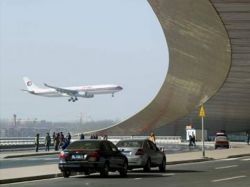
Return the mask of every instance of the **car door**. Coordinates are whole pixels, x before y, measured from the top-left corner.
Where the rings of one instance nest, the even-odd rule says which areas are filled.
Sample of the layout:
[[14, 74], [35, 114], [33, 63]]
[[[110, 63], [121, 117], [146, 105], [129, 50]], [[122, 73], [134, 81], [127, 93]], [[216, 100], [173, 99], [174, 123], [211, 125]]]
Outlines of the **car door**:
[[115, 168], [121, 168], [119, 167], [123, 166], [124, 161], [124, 157], [115, 145], [111, 142], [107, 142], [107, 143], [110, 148], [111, 153], [110, 162], [110, 167]]
[[162, 161], [162, 157], [163, 157], [160, 151], [153, 142], [149, 141], [148, 142], [150, 147], [150, 151], [151, 163], [154, 165], [159, 165]]

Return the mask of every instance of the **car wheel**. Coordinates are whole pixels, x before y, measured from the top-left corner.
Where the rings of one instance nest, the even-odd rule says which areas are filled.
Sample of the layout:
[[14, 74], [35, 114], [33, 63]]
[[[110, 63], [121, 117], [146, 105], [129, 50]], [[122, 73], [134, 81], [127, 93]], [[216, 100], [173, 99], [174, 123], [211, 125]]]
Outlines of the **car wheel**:
[[71, 172], [69, 170], [66, 170], [62, 171], [62, 173], [64, 178], [68, 178], [70, 176]]
[[159, 167], [159, 171], [161, 172], [165, 172], [166, 170], [166, 158], [164, 157], [160, 166]]
[[127, 161], [125, 161], [122, 169], [119, 170], [120, 176], [125, 177], [127, 176], [128, 165]]
[[151, 169], [151, 163], [150, 159], [148, 159], [146, 164], [143, 169], [144, 169], [145, 172], [149, 172]]
[[108, 163], [105, 163], [103, 167], [102, 169], [101, 167], [100, 175], [103, 177], [107, 177], [109, 173], [109, 168]]

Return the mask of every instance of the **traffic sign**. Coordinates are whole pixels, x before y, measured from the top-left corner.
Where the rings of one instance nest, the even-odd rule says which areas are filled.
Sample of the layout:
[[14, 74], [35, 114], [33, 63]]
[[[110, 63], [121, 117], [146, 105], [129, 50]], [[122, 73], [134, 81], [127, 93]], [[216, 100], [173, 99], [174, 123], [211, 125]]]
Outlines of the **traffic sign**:
[[199, 116], [201, 117], [205, 117], [205, 111], [203, 105], [202, 105], [199, 112]]

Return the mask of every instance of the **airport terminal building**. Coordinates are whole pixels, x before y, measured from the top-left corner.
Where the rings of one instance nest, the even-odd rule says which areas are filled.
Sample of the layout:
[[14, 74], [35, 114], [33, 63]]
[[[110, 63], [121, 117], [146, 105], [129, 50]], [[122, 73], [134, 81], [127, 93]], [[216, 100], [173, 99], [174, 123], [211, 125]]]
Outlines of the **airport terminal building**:
[[228, 132], [245, 132], [250, 130], [250, 0], [174, 0], [148, 0], [163, 29], [169, 49], [169, 68], [164, 82], [159, 92], [152, 102], [141, 111], [130, 118], [112, 127], [103, 130], [98, 133], [122, 135], [141, 134], [146, 134], [151, 131], [155, 131], [159, 134], [166, 135], [184, 135], [186, 125], [191, 125], [195, 128], [199, 129], [201, 124], [201, 120], [198, 114], [200, 106], [203, 104], [206, 112], [205, 120], [205, 127], [210, 135], [222, 129]]

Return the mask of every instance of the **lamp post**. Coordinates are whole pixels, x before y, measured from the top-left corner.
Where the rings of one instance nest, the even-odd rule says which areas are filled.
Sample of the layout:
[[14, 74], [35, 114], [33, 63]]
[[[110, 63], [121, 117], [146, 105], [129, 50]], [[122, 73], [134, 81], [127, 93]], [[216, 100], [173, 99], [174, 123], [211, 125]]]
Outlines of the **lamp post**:
[[202, 129], [202, 157], [205, 158], [205, 152], [204, 137], [204, 123], [205, 111], [203, 105], [202, 105], [200, 109], [199, 116], [201, 117]]

